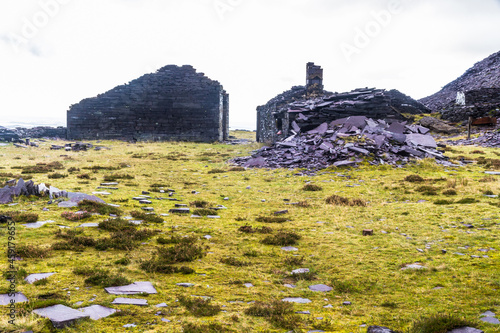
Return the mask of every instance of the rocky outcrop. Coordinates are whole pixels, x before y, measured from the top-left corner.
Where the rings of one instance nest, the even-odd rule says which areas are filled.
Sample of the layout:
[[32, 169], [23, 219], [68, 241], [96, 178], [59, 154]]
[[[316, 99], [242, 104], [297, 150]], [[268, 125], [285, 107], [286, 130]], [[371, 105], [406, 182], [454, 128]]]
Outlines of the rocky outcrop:
[[[443, 87], [443, 89], [435, 94], [419, 100], [429, 108], [434, 111], [438, 111], [442, 113], [444, 119], [455, 121], [460, 121], [465, 120], [470, 116], [476, 118], [486, 116], [500, 108], [500, 51], [477, 63], [460, 77]], [[457, 94], [463, 94], [461, 97]]]
[[96, 97], [86, 99], [75, 105], [71, 106], [67, 116], [68, 139], [75, 140], [110, 139], [143, 140], [157, 141], [162, 140], [208, 142], [222, 141], [227, 139], [229, 135], [229, 97], [219, 82], [209, 79], [202, 73], [197, 73], [193, 67], [185, 65], [181, 67], [170, 65], [160, 69], [155, 73], [145, 75], [129, 83], [115, 88]]
[[457, 128], [452, 126], [443, 121], [433, 117], [424, 117], [417, 123], [423, 126], [429, 128], [430, 130], [438, 133], [449, 134], [455, 134], [460, 132], [461, 131]]

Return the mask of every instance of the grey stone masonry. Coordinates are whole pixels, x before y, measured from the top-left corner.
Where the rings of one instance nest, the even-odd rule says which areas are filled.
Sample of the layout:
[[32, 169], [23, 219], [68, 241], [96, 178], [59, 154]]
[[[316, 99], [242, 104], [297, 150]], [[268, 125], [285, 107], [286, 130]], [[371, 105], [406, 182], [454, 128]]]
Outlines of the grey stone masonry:
[[109, 91], [92, 98], [84, 99], [79, 103], [71, 106], [67, 114], [67, 135], [70, 140], [115, 139], [147, 141], [183, 141], [206, 142], [222, 141], [228, 139], [229, 133], [229, 97], [219, 82], [209, 79], [202, 73], [197, 73], [193, 67], [188, 65], [181, 66], [168, 65], [151, 74], [147, 74], [127, 84], [116, 87]]

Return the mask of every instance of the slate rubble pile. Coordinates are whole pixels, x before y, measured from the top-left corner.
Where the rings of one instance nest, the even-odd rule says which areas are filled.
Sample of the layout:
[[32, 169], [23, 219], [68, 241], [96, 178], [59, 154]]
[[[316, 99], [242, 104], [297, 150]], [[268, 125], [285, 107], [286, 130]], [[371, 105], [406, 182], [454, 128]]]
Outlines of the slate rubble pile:
[[21, 196], [47, 196], [51, 199], [62, 198], [68, 198], [69, 201], [78, 202], [84, 199], [105, 203], [102, 200], [94, 196], [87, 195], [82, 193], [62, 191], [52, 186], [47, 187], [44, 183], [36, 185], [32, 180], [25, 182], [21, 177], [16, 184], [15, 180], [8, 182], [13, 185], [7, 185], [0, 189], [0, 204], [8, 204], [13, 202], [13, 198]]
[[323, 169], [332, 166], [353, 166], [365, 159], [372, 165], [388, 164], [393, 165], [402, 165], [408, 163], [411, 159], [435, 158], [437, 162], [446, 165], [452, 165], [443, 154], [437, 150], [437, 145], [428, 128], [417, 125], [408, 125], [404, 122], [379, 120], [375, 120], [362, 116], [354, 116], [352, 117], [339, 119], [329, 123], [324, 123], [313, 129], [303, 133], [302, 128], [308, 127], [293, 121], [292, 125], [294, 134], [286, 139], [275, 144], [271, 147], [264, 147], [256, 151], [252, 156], [233, 159], [233, 163], [247, 167], [276, 168], [305, 168], [311, 170]]
[[500, 148], [500, 129], [495, 132], [487, 132], [482, 134], [478, 137], [470, 140], [465, 139], [459, 140], [450, 140], [446, 141], [447, 144], [456, 146], [461, 145], [471, 145], [483, 147]]
[[58, 128], [42, 126], [44, 127], [23, 128], [19, 127], [15, 128], [7, 128], [0, 126], [0, 141], [6, 141], [10, 142], [19, 140], [22, 138], [43, 138], [62, 139], [66, 139], [66, 127], [56, 127]]

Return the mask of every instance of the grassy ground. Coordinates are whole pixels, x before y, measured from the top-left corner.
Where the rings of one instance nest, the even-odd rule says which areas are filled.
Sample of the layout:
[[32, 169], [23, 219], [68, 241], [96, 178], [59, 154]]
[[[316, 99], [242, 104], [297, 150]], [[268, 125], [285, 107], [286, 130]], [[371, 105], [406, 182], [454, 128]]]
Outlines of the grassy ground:
[[[477, 322], [480, 314], [488, 310], [500, 312], [499, 238], [500, 199], [485, 197], [485, 193], [500, 194], [500, 176], [487, 176], [484, 171], [498, 169], [498, 150], [469, 147], [452, 148], [446, 156], [480, 161], [469, 166], [447, 169], [427, 160], [401, 169], [363, 166], [358, 169], [326, 169], [313, 176], [300, 176], [300, 170], [233, 170], [227, 161], [234, 156], [247, 156], [257, 144], [235, 146], [218, 144], [101, 142], [111, 150], [80, 152], [50, 151], [50, 142], [31, 149], [0, 147], [1, 182], [22, 174], [22, 167], [57, 161], [62, 163], [63, 169], [31, 174], [35, 183], [49, 183], [61, 189], [92, 194], [105, 179], [117, 179], [119, 189], [101, 197], [109, 203], [119, 204], [125, 217], [145, 206], [131, 199], [160, 185], [175, 192], [172, 197], [183, 202], [154, 199], [158, 197], [168, 197], [168, 193], [151, 192], [155, 213], [166, 214], [178, 203], [187, 204], [204, 201], [210, 206], [223, 205], [229, 209], [217, 211], [221, 219], [198, 218], [174, 214], [164, 217], [165, 223], [149, 223], [140, 227], [159, 231], [130, 250], [101, 250], [88, 246], [77, 251], [52, 249], [52, 245], [65, 240], [56, 236], [62, 224], [74, 229], [83, 222], [101, 222], [109, 217], [96, 215], [74, 223], [61, 217], [62, 212], [77, 211], [47, 204], [48, 199], [22, 198], [17, 206], [0, 205], [0, 213], [14, 210], [38, 214], [38, 221], [54, 220], [39, 229], [27, 229], [17, 223], [16, 245], [44, 251], [15, 264], [28, 273], [57, 272], [44, 283], [34, 285], [19, 283], [17, 288], [31, 300], [29, 308], [55, 303], [110, 306], [115, 296], [105, 293], [103, 286], [84, 283], [87, 276], [74, 274], [75, 269], [105, 270], [109, 276], [120, 276], [131, 281], [152, 281], [159, 294], [130, 296], [148, 299], [149, 307], [111, 306], [123, 310], [117, 315], [96, 321], [84, 321], [66, 332], [222, 332], [285, 332], [295, 328], [297, 332], [316, 329], [331, 332], [366, 332], [364, 325], [381, 325], [404, 331], [416, 320], [439, 314], [449, 314], [475, 322], [485, 332], [500, 332], [500, 327]], [[175, 247], [158, 243], [157, 238], [174, 239], [191, 235], [195, 245], [203, 248], [203, 256], [190, 262], [170, 263], [171, 267], [189, 267], [195, 271], [191, 274], [146, 272], [143, 264], [154, 256], [159, 248]], [[0, 330], [20, 332], [29, 329], [39, 332], [50, 332], [50, 322], [21, 311], [14, 326], [8, 324], [6, 315], [0, 319]], [[300, 236], [295, 245], [297, 252], [284, 252], [279, 245], [264, 245], [264, 238], [292, 234]], [[86, 228], [83, 235], [95, 241], [111, 236], [111, 232], [100, 228]], [[3, 225], [0, 230], [2, 251], [0, 269], [7, 270], [7, 232]], [[303, 297], [312, 300], [310, 304], [294, 304], [292, 308], [279, 308], [284, 297]], [[241, 232], [238, 228], [245, 226], [273, 228], [272, 234]], [[288, 210], [282, 223], [257, 222], [275, 217], [274, 211]], [[334, 288], [330, 293], [311, 292], [308, 285], [325, 284]], [[334, 195], [346, 198], [347, 205], [328, 204], [325, 200]], [[291, 270], [308, 267], [313, 273], [298, 277], [291, 275]], [[401, 270], [405, 264], [421, 263], [426, 270]], [[192, 301], [191, 296], [209, 296], [212, 302]], [[249, 311], [255, 302], [271, 312]], [[91, 166], [112, 167], [117, 170], [89, 170]], [[184, 282], [194, 283], [195, 287], [183, 288], [175, 285]], [[421, 181], [404, 180], [409, 175], [420, 175]], [[362, 236], [363, 229], [373, 229], [374, 236]], [[8, 282], [2, 282], [0, 291], [8, 291]], [[169, 306], [159, 309], [153, 305], [164, 302]], [[296, 315], [295, 311], [310, 311], [310, 315]], [[132, 323], [138, 327], [125, 329], [121, 326]], [[68, 176], [55, 180], [54, 173]], [[246, 138], [249, 133], [231, 133]], [[354, 199], [367, 205], [352, 205]], [[130, 239], [121, 239], [124, 244], [131, 244]], [[295, 284], [294, 290], [284, 284]]]

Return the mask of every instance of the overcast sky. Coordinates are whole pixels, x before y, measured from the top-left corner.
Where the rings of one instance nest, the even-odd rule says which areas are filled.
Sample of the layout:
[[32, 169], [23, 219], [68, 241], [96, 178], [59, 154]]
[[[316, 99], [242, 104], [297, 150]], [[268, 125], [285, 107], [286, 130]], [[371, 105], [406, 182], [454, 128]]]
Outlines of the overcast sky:
[[325, 89], [332, 91], [347, 91], [360, 87], [395, 88], [417, 99], [435, 93], [478, 61], [500, 50], [500, 0], [183, 0], [0, 0], [0, 126], [9, 121], [65, 124], [69, 106], [169, 64], [189, 64], [212, 79], [220, 81], [230, 95], [230, 128], [255, 129], [256, 107], [295, 85], [305, 85], [305, 67], [308, 60], [324, 67]]

